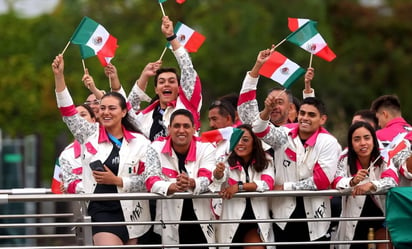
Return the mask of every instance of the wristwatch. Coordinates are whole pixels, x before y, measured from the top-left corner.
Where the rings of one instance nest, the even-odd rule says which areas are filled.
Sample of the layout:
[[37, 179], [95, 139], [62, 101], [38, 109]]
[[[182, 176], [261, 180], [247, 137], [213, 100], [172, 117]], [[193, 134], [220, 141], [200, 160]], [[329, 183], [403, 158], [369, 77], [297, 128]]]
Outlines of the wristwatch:
[[244, 190], [243, 187], [243, 182], [241, 181], [239, 181], [237, 182], [238, 186], [238, 190], [239, 192]]

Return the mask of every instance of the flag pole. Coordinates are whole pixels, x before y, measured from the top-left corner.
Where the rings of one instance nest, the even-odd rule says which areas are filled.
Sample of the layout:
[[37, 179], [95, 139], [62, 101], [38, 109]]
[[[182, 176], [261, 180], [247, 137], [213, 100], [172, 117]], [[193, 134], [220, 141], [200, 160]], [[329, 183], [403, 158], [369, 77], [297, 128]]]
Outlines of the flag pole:
[[163, 6], [161, 2], [159, 2], [159, 3], [163, 16], [166, 16]]
[[277, 44], [275, 45], [273, 49], [275, 49], [279, 46], [286, 41], [286, 38], [284, 39]]
[[279, 95], [282, 95], [285, 91], [286, 93], [287, 88], [285, 88], [277, 95], [276, 95], [275, 99], [277, 99], [277, 98], [281, 96]]
[[166, 45], [159, 59], [161, 61], [167, 49]]
[[84, 59], [82, 59], [82, 64], [84, 72], [86, 73], [86, 68]]
[[62, 56], [64, 54], [69, 45], [70, 45], [71, 41], [69, 41], [66, 45], [61, 54]]
[[309, 68], [313, 67], [312, 66], [312, 63], [313, 55], [312, 52], [310, 56]]

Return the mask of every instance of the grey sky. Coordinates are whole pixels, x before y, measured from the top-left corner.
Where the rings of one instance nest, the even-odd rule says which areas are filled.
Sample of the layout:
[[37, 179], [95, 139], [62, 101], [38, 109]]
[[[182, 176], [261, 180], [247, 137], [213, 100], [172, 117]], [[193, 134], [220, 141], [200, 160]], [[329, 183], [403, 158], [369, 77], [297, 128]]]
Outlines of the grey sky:
[[[58, 2], [58, 0], [14, 0], [10, 1], [12, 2], [16, 11], [23, 16], [31, 17], [34, 16], [52, 11], [55, 6]], [[0, 0], [0, 14], [4, 13], [8, 11], [6, 2], [8, 1], [6, 0]]]

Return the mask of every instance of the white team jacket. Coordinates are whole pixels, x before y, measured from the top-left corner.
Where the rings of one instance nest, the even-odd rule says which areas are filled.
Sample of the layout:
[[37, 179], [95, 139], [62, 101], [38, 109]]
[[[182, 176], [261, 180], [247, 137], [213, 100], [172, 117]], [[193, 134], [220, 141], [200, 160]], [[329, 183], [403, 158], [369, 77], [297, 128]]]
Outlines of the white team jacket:
[[[169, 124], [171, 114], [178, 109], [186, 109], [191, 111], [194, 117], [196, 130], [198, 131], [200, 127], [200, 111], [202, 103], [202, 92], [200, 79], [194, 68], [189, 55], [182, 45], [181, 47], [173, 52], [181, 70], [181, 77], [179, 90], [179, 94], [176, 101], [174, 101], [168, 105], [163, 115], [162, 124], [167, 128]], [[160, 103], [156, 101], [144, 109], [139, 111], [141, 101], [149, 97], [135, 84], [132, 89], [128, 97], [128, 100], [131, 104], [134, 110], [138, 112], [136, 121], [139, 128], [147, 138], [149, 137], [151, 128], [153, 123], [153, 119], [152, 116], [155, 109]]]
[[[112, 150], [112, 145], [104, 128], [97, 123], [90, 123], [80, 117], [76, 110], [71, 97], [67, 88], [63, 91], [56, 94], [58, 106], [63, 116], [63, 120], [67, 125], [74, 136], [84, 147], [82, 154], [82, 165], [87, 165], [83, 169], [82, 179], [85, 193], [93, 193], [96, 186], [96, 182], [88, 165], [91, 161], [98, 160], [105, 161]], [[120, 158], [118, 176], [122, 177], [123, 183], [123, 188], [117, 187], [118, 193], [129, 192], [136, 192], [145, 191], [143, 174], [139, 174], [144, 170], [145, 153], [150, 141], [141, 134], [130, 132], [124, 129], [124, 138], [119, 153]], [[150, 221], [150, 213], [148, 200], [121, 200], [120, 202], [122, 207], [125, 221]], [[150, 225], [128, 225], [129, 238], [135, 238], [141, 236], [149, 230]]]
[[[146, 183], [146, 187], [150, 192], [160, 194], [166, 196], [169, 187], [176, 179], [179, 174], [178, 159], [171, 145], [171, 140], [169, 136], [155, 141], [148, 147], [145, 167]], [[204, 143], [199, 141], [194, 137], [191, 143], [185, 166], [188, 176], [195, 179], [196, 186], [192, 194], [199, 194], [208, 190], [212, 175], [212, 171], [215, 166], [215, 148], [209, 143]], [[156, 220], [173, 221], [180, 221], [183, 204], [183, 199], [164, 199], [157, 201]], [[154, 231], [162, 236], [162, 242], [165, 244], [179, 244], [178, 224], [173, 224], [163, 226], [155, 225]], [[193, 207], [198, 220], [212, 220], [214, 217], [210, 204], [210, 199], [203, 198], [193, 199]], [[208, 243], [215, 243], [215, 237], [214, 226], [211, 224], [200, 224]]]
[[[371, 182], [376, 186], [376, 190], [374, 193], [389, 189], [389, 188], [397, 186], [399, 181], [398, 172], [391, 160], [389, 165], [384, 162], [380, 165], [372, 168], [369, 173], [369, 177], [363, 180], [360, 184]], [[352, 178], [349, 167], [347, 163], [347, 151], [344, 151], [339, 161], [338, 168], [334, 182], [336, 189], [346, 192], [352, 191], [353, 187], [350, 187], [350, 181]], [[360, 217], [365, 201], [366, 197], [365, 195], [355, 196], [350, 195], [348, 196], [342, 196], [342, 210], [341, 217]], [[348, 241], [353, 240], [354, 235], [358, 221], [356, 219], [351, 221], [340, 221], [336, 235], [338, 240]], [[385, 213], [385, 195], [372, 195], [372, 198], [379, 208]], [[351, 245], [347, 244], [336, 245], [338, 249], [349, 249]]]
[[[271, 156], [267, 155], [269, 162], [268, 167], [261, 172], [256, 172], [252, 167], [248, 167], [249, 182], [254, 182], [257, 186], [256, 192], [260, 192], [273, 190], [274, 182], [274, 174], [273, 159]], [[232, 219], [241, 219], [246, 207], [246, 199], [242, 198], [233, 198], [229, 200], [223, 200], [221, 220]], [[239, 224], [237, 223], [229, 223], [225, 224], [216, 224], [216, 238], [218, 243], [231, 243], [238, 228]], [[230, 167], [226, 162], [226, 168], [224, 176], [225, 183], [223, 187], [228, 187], [226, 186], [237, 184], [238, 181], [246, 182], [246, 174], [241, 165]], [[251, 200], [252, 208], [256, 219], [270, 219], [269, 210], [269, 201], [267, 197], [252, 197]], [[274, 242], [274, 235], [271, 223], [258, 223], [261, 238], [263, 242]], [[273, 246], [269, 246], [266, 248], [276, 248]], [[219, 247], [222, 248], [230, 248], [228, 247]]]

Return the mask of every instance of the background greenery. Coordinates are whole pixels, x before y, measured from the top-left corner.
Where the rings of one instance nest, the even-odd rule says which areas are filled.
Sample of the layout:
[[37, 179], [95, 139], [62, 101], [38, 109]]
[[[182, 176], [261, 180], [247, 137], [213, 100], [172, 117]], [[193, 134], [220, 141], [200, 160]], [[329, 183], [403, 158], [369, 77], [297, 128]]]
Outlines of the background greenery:
[[[329, 63], [315, 56], [312, 65], [316, 69], [313, 86], [316, 90], [316, 95], [326, 102], [329, 112], [328, 128], [345, 147], [345, 135], [353, 112], [359, 109], [369, 108], [371, 101], [381, 94], [396, 94], [400, 97], [406, 119], [411, 120], [412, 114], [409, 110], [412, 100], [409, 96], [412, 43], [410, 42], [412, 26], [410, 11], [412, 2], [407, 0], [383, 1], [381, 6], [368, 7], [355, 0], [193, 0], [188, 0], [181, 6], [173, 0], [169, 0], [163, 4], [166, 14], [174, 21], [180, 21], [194, 28], [207, 37], [206, 41], [199, 51], [191, 56], [202, 81], [203, 89], [203, 130], [207, 129], [207, 110], [210, 102], [219, 96], [229, 93], [238, 93], [245, 74], [253, 65], [258, 52], [279, 42], [290, 33], [287, 27], [287, 17], [309, 18], [318, 21], [318, 29], [338, 58]], [[162, 12], [156, 0], [61, 0], [53, 13], [31, 18], [19, 18], [15, 12], [0, 15], [0, 101], [0, 127], [8, 136], [17, 137], [35, 133], [41, 137], [41, 152], [40, 165], [43, 178], [46, 182], [51, 180], [55, 157], [60, 149], [56, 144], [56, 138], [63, 134], [70, 141], [70, 135], [62, 121], [55, 102], [53, 76], [50, 65], [55, 56], [62, 51], [83, 16], [88, 16], [106, 27], [112, 35], [118, 38], [119, 47], [113, 60], [125, 89], [129, 91], [146, 63], [158, 59], [165, 45], [165, 40], [160, 30]], [[65, 74], [67, 83], [76, 103], [82, 103], [88, 94], [81, 81], [83, 73], [79, 50], [76, 45], [70, 45], [65, 54]], [[310, 54], [292, 44], [284, 43], [277, 50], [304, 67], [309, 65]], [[108, 89], [108, 81], [97, 58], [86, 59], [86, 65], [101, 89]], [[269, 79], [261, 78], [258, 91], [258, 99], [260, 103], [264, 100], [267, 90], [277, 84]], [[177, 66], [172, 53], [168, 51], [163, 59], [164, 65]], [[292, 86], [292, 91], [299, 97], [304, 86], [302, 78]], [[147, 91], [153, 94], [152, 84]]]

